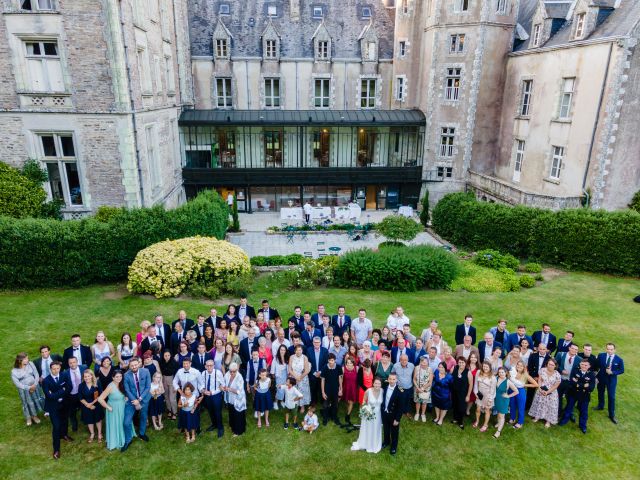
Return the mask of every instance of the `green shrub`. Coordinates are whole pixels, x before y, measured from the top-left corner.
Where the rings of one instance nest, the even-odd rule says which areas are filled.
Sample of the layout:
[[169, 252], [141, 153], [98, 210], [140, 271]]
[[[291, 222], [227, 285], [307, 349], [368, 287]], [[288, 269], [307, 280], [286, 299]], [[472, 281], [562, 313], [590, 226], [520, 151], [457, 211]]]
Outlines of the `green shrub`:
[[481, 266], [468, 261], [462, 262], [460, 274], [450, 285], [449, 289], [453, 291], [465, 291], [473, 293], [480, 293], [503, 292], [517, 291], [521, 288], [514, 272], [508, 269], [505, 271], [500, 271]]
[[215, 192], [207, 191], [199, 194], [196, 198], [175, 210], [167, 211], [160, 207], [128, 210], [103, 223], [93, 218], [63, 222], [43, 219], [14, 219], [0, 216], [0, 288], [30, 288], [52, 286], [77, 286], [100, 282], [109, 282], [121, 280], [126, 277], [128, 267], [139, 251], [159, 241], [201, 235], [223, 238], [228, 224], [226, 205]]
[[488, 249], [478, 251], [474, 261], [479, 265], [498, 270], [502, 268], [506, 268], [515, 271], [519, 268], [519, 262], [512, 254], [503, 254], [496, 250]]
[[421, 201], [422, 207], [420, 214], [420, 221], [422, 225], [426, 228], [428, 226], [430, 218], [429, 203], [429, 191], [425, 189], [425, 195]]
[[4, 215], [15, 218], [19, 218], [36, 217], [40, 216], [42, 206], [46, 199], [46, 193], [40, 184], [33, 181], [18, 170], [0, 161], [0, 215]]
[[628, 207], [633, 210], [640, 213], [640, 190], [634, 194], [634, 195]]
[[407, 245], [403, 243], [394, 241], [383, 241], [385, 242], [381, 242], [378, 246], [378, 250], [379, 249], [390, 247], [406, 247]]
[[533, 276], [526, 274], [519, 276], [519, 283], [521, 287], [526, 288], [531, 288], [535, 286], [535, 280]]
[[529, 273], [541, 273], [542, 271], [542, 267], [539, 263], [531, 262], [524, 265], [524, 271], [525, 271]]
[[264, 287], [267, 291], [276, 292], [284, 290], [294, 290], [298, 289], [305, 290], [311, 289], [320, 286], [331, 286], [334, 282], [336, 269], [339, 260], [337, 256], [330, 255], [319, 259], [312, 259], [304, 258], [300, 264], [294, 269], [275, 272], [262, 281]]
[[534, 277], [536, 281], [541, 281], [541, 282], [545, 280], [543, 275], [539, 273], [540, 274], [536, 274]]
[[258, 256], [251, 257], [250, 261], [252, 266], [278, 266], [299, 265], [304, 257], [299, 254], [291, 254], [289, 255]]
[[239, 220], [237, 200], [235, 195], [234, 195], [233, 199], [232, 212], [231, 210], [232, 221], [230, 226], [229, 231], [235, 232], [239, 232], [240, 230], [240, 224]]
[[391, 215], [384, 218], [381, 222], [377, 224], [377, 232], [391, 241], [412, 241], [424, 228], [417, 222], [410, 218], [398, 215]]
[[225, 281], [224, 292], [233, 297], [239, 297], [246, 296], [254, 292], [254, 288], [256, 273], [251, 271], [226, 279]]
[[394, 248], [385, 248], [376, 252], [365, 249], [348, 252], [341, 257], [336, 272], [336, 281], [339, 286], [346, 287], [353, 287], [372, 290], [413, 291], [424, 288], [429, 288], [433, 289], [446, 288], [457, 275], [459, 270], [458, 260], [454, 255], [441, 248], [430, 246], [418, 246], [398, 249]]
[[95, 219], [102, 222], [109, 222], [115, 217], [121, 214], [126, 213], [126, 209], [121, 207], [104, 206], [99, 207], [94, 216]]
[[510, 253], [518, 257], [534, 258], [540, 261], [570, 269], [640, 276], [640, 215], [632, 211], [612, 212], [579, 208], [556, 211], [520, 206], [512, 206], [476, 201], [472, 194], [457, 193], [447, 195], [437, 204], [433, 212], [432, 225], [438, 234], [457, 246], [474, 249], [493, 249]]
[[41, 167], [39, 162], [34, 159], [28, 159], [22, 167], [21, 172], [22, 175], [30, 180], [34, 183], [38, 185], [42, 185], [43, 183], [47, 182], [49, 178], [47, 170]]

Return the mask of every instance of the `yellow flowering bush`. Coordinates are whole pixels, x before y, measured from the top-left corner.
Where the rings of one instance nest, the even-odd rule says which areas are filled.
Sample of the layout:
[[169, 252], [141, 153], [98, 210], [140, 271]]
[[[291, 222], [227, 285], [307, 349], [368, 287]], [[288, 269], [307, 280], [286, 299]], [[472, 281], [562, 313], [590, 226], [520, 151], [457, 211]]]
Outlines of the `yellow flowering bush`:
[[211, 237], [196, 236], [174, 240], [168, 240], [154, 244], [138, 252], [128, 271], [128, 290], [133, 293], [154, 294], [157, 298], [176, 297], [191, 285], [217, 282], [250, 272], [250, 262], [246, 253], [239, 247], [228, 242]]

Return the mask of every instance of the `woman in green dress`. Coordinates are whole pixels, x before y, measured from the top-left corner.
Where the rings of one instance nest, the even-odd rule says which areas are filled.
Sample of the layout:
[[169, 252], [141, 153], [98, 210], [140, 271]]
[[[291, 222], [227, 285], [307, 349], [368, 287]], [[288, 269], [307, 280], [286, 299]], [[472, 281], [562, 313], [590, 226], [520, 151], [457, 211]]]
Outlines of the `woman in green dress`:
[[382, 381], [385, 387], [388, 383], [388, 377], [391, 372], [393, 365], [391, 362], [391, 358], [390, 351], [383, 351], [379, 362], [377, 363], [375, 371], [375, 377], [379, 377]]
[[117, 449], [123, 447], [125, 443], [124, 420], [126, 397], [124, 392], [123, 377], [122, 371], [118, 370], [113, 375], [112, 381], [103, 392], [98, 399], [99, 403], [106, 409], [106, 445], [109, 450]]
[[508, 377], [506, 369], [502, 366], [498, 368], [497, 374], [496, 393], [494, 407], [497, 411], [497, 418], [498, 418], [496, 426], [497, 430], [493, 437], [497, 438], [500, 437], [505, 421], [505, 416], [509, 409], [510, 398], [518, 395], [518, 389]]

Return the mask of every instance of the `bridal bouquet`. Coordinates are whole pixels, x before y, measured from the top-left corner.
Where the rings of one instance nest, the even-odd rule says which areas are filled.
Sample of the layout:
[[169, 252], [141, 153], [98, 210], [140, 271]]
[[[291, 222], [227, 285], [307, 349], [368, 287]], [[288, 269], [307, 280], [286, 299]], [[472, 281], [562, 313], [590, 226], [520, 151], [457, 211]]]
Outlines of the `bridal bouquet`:
[[375, 417], [375, 412], [372, 406], [365, 404], [360, 408], [359, 415], [361, 419], [366, 420], [373, 420]]

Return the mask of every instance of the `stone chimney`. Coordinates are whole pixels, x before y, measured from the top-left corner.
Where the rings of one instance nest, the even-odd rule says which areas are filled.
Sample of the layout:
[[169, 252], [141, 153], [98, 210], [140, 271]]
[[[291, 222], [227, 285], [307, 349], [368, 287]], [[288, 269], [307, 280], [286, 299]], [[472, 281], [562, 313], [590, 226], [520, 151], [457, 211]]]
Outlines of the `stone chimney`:
[[300, 19], [300, 0], [289, 0], [290, 6], [290, 20], [293, 21], [298, 22]]

